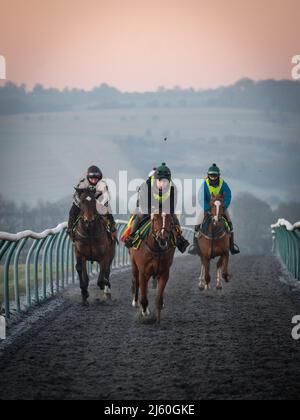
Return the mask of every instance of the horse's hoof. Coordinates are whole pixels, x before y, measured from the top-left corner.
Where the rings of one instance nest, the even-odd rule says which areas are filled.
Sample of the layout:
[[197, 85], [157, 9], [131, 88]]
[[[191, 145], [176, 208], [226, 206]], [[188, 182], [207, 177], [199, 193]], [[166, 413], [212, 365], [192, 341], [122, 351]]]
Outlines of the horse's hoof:
[[140, 304], [139, 306], [139, 303], [134, 300], [132, 302], [132, 307], [135, 308], [139, 308]]
[[87, 300], [83, 300], [82, 303], [83, 307], [89, 307], [89, 302]]
[[105, 286], [104, 290], [104, 294], [109, 295], [111, 295], [111, 290], [109, 286]]
[[201, 282], [199, 285], [200, 286], [198, 286], [200, 291], [204, 291], [205, 289], [205, 284], [204, 286]]
[[145, 312], [143, 310], [142, 312], [142, 316], [145, 318], [149, 317], [151, 314], [150, 310], [149, 309], [148, 307]]
[[217, 285], [216, 288], [216, 290], [220, 291], [224, 288], [220, 285]]

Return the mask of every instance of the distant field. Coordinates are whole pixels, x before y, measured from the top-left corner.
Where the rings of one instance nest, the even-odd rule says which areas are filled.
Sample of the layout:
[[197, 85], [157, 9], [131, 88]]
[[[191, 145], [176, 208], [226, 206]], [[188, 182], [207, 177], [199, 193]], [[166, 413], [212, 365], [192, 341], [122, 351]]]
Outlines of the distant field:
[[[130, 177], [145, 177], [153, 165], [165, 160], [172, 167], [175, 177], [196, 177], [203, 176], [208, 165], [215, 161], [222, 166], [224, 175], [231, 183], [236, 191], [249, 191], [268, 200], [274, 199], [287, 200], [299, 196], [300, 119], [299, 115], [284, 113], [273, 113], [244, 110], [213, 108], [145, 108], [89, 111], [40, 115], [35, 114], [4, 117], [0, 116], [0, 176], [6, 180], [1, 183], [0, 193], [14, 200], [34, 202], [40, 199], [54, 201], [70, 194], [72, 188], [87, 166], [94, 162], [99, 164], [108, 178], [117, 178], [118, 169], [127, 169]], [[163, 137], [168, 137], [168, 143], [163, 142]], [[9, 175], [13, 168], [13, 177]]]

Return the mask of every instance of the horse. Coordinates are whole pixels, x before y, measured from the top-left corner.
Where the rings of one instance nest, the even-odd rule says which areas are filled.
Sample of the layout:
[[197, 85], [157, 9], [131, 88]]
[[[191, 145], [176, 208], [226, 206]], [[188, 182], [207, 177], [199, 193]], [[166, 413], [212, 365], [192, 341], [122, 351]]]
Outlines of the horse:
[[147, 318], [150, 316], [148, 297], [148, 284], [151, 277], [155, 278], [157, 282], [156, 295], [157, 324], [161, 322], [161, 312], [164, 307], [164, 292], [170, 276], [170, 269], [173, 263], [176, 248], [172, 242], [172, 233], [174, 228], [174, 224], [172, 215], [160, 214], [151, 214], [151, 227], [146, 238], [141, 244], [139, 249], [131, 249], [130, 252], [132, 263], [133, 282], [132, 291], [133, 296], [132, 305], [135, 308], [139, 307], [139, 289], [141, 292], [141, 298], [140, 303], [142, 307], [142, 317]]
[[227, 230], [224, 221], [225, 210], [224, 205], [224, 195], [218, 195], [216, 196], [212, 194], [210, 205], [211, 211], [205, 218], [209, 226], [206, 233], [201, 232], [197, 240], [198, 248], [201, 260], [201, 272], [199, 280], [199, 289], [202, 291], [210, 289], [211, 276], [210, 275], [210, 261], [216, 257], [220, 257], [217, 263], [217, 290], [222, 290], [222, 279], [229, 283], [231, 276], [228, 272], [230, 245], [230, 234]]
[[75, 227], [74, 244], [77, 263], [76, 267], [79, 277], [83, 304], [87, 307], [89, 295], [88, 291], [89, 283], [89, 279], [86, 265], [87, 261], [98, 262], [100, 266], [100, 272], [97, 285], [104, 293], [107, 298], [111, 298], [111, 290], [110, 277], [111, 267], [115, 254], [116, 242], [108, 231], [104, 218], [97, 212], [95, 193], [92, 189], [76, 189], [80, 199], [80, 215]]

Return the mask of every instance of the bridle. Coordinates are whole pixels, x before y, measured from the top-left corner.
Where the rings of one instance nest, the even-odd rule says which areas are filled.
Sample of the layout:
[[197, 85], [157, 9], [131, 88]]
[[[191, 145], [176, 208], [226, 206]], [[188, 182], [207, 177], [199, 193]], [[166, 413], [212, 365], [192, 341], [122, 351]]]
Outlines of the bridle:
[[[159, 248], [159, 250], [153, 250], [146, 239], [144, 243], [149, 252], [156, 258], [160, 258], [166, 254], [173, 250], [173, 249], [174, 248], [169, 245], [169, 238], [172, 232], [172, 229], [166, 229], [166, 219], [167, 215], [164, 213], [163, 215], [162, 213], [163, 223], [162, 228], [156, 229], [155, 231], [154, 226], [154, 218], [155, 214], [151, 214], [152, 229], [151, 227], [152, 236], [157, 244]], [[168, 238], [166, 241], [166, 245], [162, 246], [160, 242], [162, 239], [162, 235], [164, 235], [164, 233], [168, 233]]]
[[[76, 232], [81, 238], [83, 240], [88, 240], [99, 239], [99, 236], [93, 237], [89, 235], [89, 231], [90, 231], [93, 224], [97, 221], [101, 219], [100, 213], [99, 215], [97, 211], [93, 213], [93, 215], [91, 219], [86, 217], [84, 212], [81, 207], [81, 213], [78, 219], [78, 225], [81, 219], [82, 223], [83, 221], [84, 228], [84, 232], [80, 232], [79, 228]], [[88, 196], [83, 199], [90, 202], [92, 201], [92, 197]]]

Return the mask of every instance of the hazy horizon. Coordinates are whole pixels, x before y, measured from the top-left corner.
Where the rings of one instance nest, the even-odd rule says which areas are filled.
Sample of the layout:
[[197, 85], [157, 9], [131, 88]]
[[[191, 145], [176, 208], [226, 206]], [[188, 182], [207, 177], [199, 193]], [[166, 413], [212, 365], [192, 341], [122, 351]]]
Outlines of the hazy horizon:
[[[35, 85], [29, 86], [24, 82], [18, 83], [14, 81], [9, 79], [0, 81], [0, 88], [8, 83], [12, 83], [19, 87], [25, 86], [27, 92], [32, 92], [35, 86], [41, 85], [45, 90], [54, 89], [62, 92], [68, 89], [70, 90], [74, 89], [77, 90], [81, 90], [85, 92], [90, 92], [99, 87], [103, 85], [106, 85], [119, 91], [119, 92], [124, 94], [129, 93], [137, 93], [141, 94], [150, 93], [154, 93], [158, 92], [162, 89], [167, 90], [193, 90], [196, 92], [203, 92], [212, 90], [216, 90], [224, 88], [232, 87], [237, 83], [243, 80], [250, 80], [256, 83], [264, 82], [269, 81], [283, 82], [292, 80], [289, 78], [278, 78], [280, 79], [273, 78], [259, 79], [255, 80], [250, 77], [245, 76], [234, 81], [226, 85], [225, 84], [207, 88], [197, 88], [193, 86], [186, 87], [180, 86], [178, 83], [171, 87], [167, 87], [162, 85], [158, 86], [152, 90], [140, 90], [135, 89], [131, 90], [123, 90], [117, 86], [109, 84], [105, 81], [99, 81], [99, 83], [87, 89], [76, 87], [72, 87], [66, 86], [62, 87], [54, 86], [46, 86], [41, 83], [36, 83]], [[294, 80], [292, 81], [300, 84], [300, 80]]]

